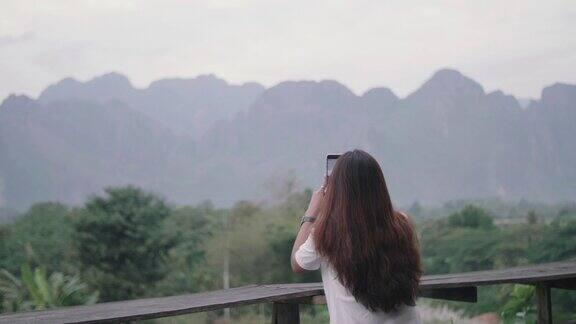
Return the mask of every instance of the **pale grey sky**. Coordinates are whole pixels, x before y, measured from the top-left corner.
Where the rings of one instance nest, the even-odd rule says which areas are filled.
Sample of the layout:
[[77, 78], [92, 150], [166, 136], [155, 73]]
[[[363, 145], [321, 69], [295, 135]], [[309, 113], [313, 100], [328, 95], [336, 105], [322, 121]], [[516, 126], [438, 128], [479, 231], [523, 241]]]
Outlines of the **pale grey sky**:
[[0, 100], [10, 93], [23, 93], [35, 96], [48, 85], [68, 76], [84, 80], [111, 71], [126, 74], [136, 86], [143, 87], [153, 80], [165, 77], [189, 77], [207, 73], [213, 73], [234, 83], [256, 81], [268, 86], [287, 79], [337, 79], [359, 94], [372, 87], [385, 86], [402, 96], [411, 92], [436, 70], [443, 67], [452, 67], [477, 80], [489, 91], [497, 89], [522, 97], [539, 97], [542, 87], [558, 81], [576, 84], [576, 0], [509, 0], [455, 1], [313, 0], [195, 0], [187, 1], [165, 0], [50, 0], [44, 1], [0, 0]]

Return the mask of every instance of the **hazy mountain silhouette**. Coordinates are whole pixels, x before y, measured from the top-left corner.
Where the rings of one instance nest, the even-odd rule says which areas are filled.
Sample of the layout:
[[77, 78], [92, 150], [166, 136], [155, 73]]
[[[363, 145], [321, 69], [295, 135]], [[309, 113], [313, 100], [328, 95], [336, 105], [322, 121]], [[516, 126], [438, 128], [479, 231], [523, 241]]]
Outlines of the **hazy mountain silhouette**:
[[47, 103], [75, 99], [103, 104], [112, 101], [120, 101], [138, 111], [142, 112], [172, 131], [178, 134], [190, 136], [196, 140], [218, 120], [230, 116], [239, 111], [245, 110], [264, 92], [264, 87], [256, 83], [248, 83], [241, 85], [231, 85], [213, 75], [202, 75], [192, 79], [164, 79], [153, 82], [145, 89], [135, 89], [126, 77], [117, 73], [109, 73], [84, 83], [68, 78], [48, 87], [39, 97], [40, 103]]
[[0, 174], [3, 179], [5, 200], [8, 206], [21, 207], [33, 202], [44, 200], [60, 200], [68, 202], [81, 202], [88, 193], [100, 191], [103, 186], [128, 183], [137, 183], [146, 187], [159, 187], [164, 180], [158, 170], [166, 169], [168, 160], [177, 152], [182, 140], [147, 117], [118, 101], [110, 101], [105, 105], [95, 102], [82, 101], [75, 99], [43, 105], [29, 98], [12, 96], [5, 100], [0, 109]]
[[188, 79], [167, 79], [154, 82], [145, 89], [134, 88], [126, 77], [114, 72], [83, 83], [68, 78], [48, 87], [37, 100], [22, 96], [9, 96], [0, 107], [0, 205], [22, 208], [34, 202], [48, 199], [76, 203], [107, 185], [130, 183], [160, 192], [174, 202], [189, 203], [209, 198], [219, 204], [229, 204], [237, 200], [262, 196], [264, 183], [291, 170], [303, 185], [314, 186], [322, 180], [325, 154], [360, 147], [374, 154], [382, 164], [393, 197], [397, 203], [406, 204], [415, 201], [430, 203], [452, 199], [496, 196], [506, 199], [526, 198], [544, 201], [574, 199], [576, 193], [576, 85], [556, 84], [544, 89], [539, 100], [523, 101], [522, 107], [516, 98], [499, 91], [486, 93], [480, 84], [454, 70], [445, 69], [437, 72], [418, 89], [402, 100], [387, 88], [373, 88], [359, 97], [337, 81], [286, 81], [268, 89], [254, 83], [232, 85], [212, 75]]

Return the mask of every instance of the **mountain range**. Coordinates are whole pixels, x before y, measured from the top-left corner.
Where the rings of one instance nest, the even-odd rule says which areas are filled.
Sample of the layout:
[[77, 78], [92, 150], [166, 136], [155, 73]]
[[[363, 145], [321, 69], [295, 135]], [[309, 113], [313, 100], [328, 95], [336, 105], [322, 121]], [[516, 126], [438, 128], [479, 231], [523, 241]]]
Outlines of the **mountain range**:
[[418, 89], [402, 99], [386, 88], [374, 88], [359, 96], [337, 81], [286, 81], [269, 88], [256, 83], [233, 85], [213, 75], [205, 75], [189, 79], [165, 79], [153, 82], [147, 88], [135, 88], [125, 76], [113, 72], [84, 82], [68, 78], [46, 88], [37, 99], [12, 94], [0, 105], [0, 206], [22, 209], [37, 201], [55, 200], [75, 204], [111, 185], [133, 184], [160, 193], [177, 204], [194, 203], [208, 198], [223, 207], [239, 200], [265, 197], [272, 183], [295, 177], [299, 186], [317, 186], [322, 178], [325, 154], [361, 148], [371, 153], [380, 161], [394, 200], [397, 204], [440, 203], [451, 199], [497, 197], [508, 200], [527, 199], [542, 201], [575, 200], [576, 193], [576, 85], [557, 83], [543, 89], [541, 98], [522, 104], [513, 96], [497, 91], [487, 93], [480, 84], [455, 70], [443, 69], [433, 75]]

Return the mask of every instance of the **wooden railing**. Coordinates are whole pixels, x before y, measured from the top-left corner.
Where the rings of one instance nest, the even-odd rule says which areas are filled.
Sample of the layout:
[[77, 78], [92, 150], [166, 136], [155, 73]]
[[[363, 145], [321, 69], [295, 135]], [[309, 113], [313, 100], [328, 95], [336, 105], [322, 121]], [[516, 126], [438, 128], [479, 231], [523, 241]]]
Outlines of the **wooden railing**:
[[[165, 317], [261, 303], [273, 303], [273, 315], [272, 322], [278, 324], [299, 323], [299, 305], [309, 303], [325, 303], [323, 296], [323, 288], [321, 283], [301, 283], [291, 284], [254, 285], [222, 290], [187, 295], [103, 303], [90, 306], [78, 306], [47, 310], [0, 315], [0, 323], [85, 323], [118, 322]], [[472, 272], [456, 274], [423, 276], [421, 286], [421, 297], [468, 302], [477, 302], [477, 286], [511, 283], [519, 283], [535, 285], [536, 289], [538, 316], [538, 323], [552, 323], [551, 300], [551, 288], [576, 289], [576, 261], [551, 263], [498, 270]]]

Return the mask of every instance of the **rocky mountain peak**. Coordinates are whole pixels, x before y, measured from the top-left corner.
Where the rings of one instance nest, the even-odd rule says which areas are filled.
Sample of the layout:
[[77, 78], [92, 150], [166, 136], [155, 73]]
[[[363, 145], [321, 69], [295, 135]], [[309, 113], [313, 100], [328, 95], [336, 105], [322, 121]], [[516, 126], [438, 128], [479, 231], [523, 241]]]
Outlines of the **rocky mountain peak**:
[[86, 82], [81, 82], [73, 78], [66, 78], [54, 84], [49, 86], [43, 91], [39, 97], [39, 101], [44, 102], [48, 102], [60, 100], [75, 99], [85, 100], [104, 101], [111, 98], [117, 99], [121, 98], [135, 90], [127, 77], [115, 72], [111, 72], [94, 78]]
[[485, 94], [482, 86], [479, 83], [457, 71], [452, 69], [442, 69], [438, 71], [417, 90], [408, 97], [433, 96], [442, 97], [442, 96], [458, 97], [467, 96], [465, 97], [476, 96], [481, 96]]
[[567, 84], [563, 83], [556, 83], [552, 85], [547, 87], [542, 90], [541, 102], [545, 103], [549, 103], [553, 105], [571, 106], [576, 110], [576, 85]]
[[22, 107], [27, 107], [31, 106], [35, 104], [35, 101], [31, 98], [25, 95], [18, 95], [12, 94], [5, 99], [3, 101], [0, 105], [0, 110], [3, 109], [10, 109]]
[[400, 99], [388, 88], [380, 87], [370, 89], [363, 94], [361, 98], [365, 105], [371, 107], [384, 107], [393, 105], [397, 103]]

